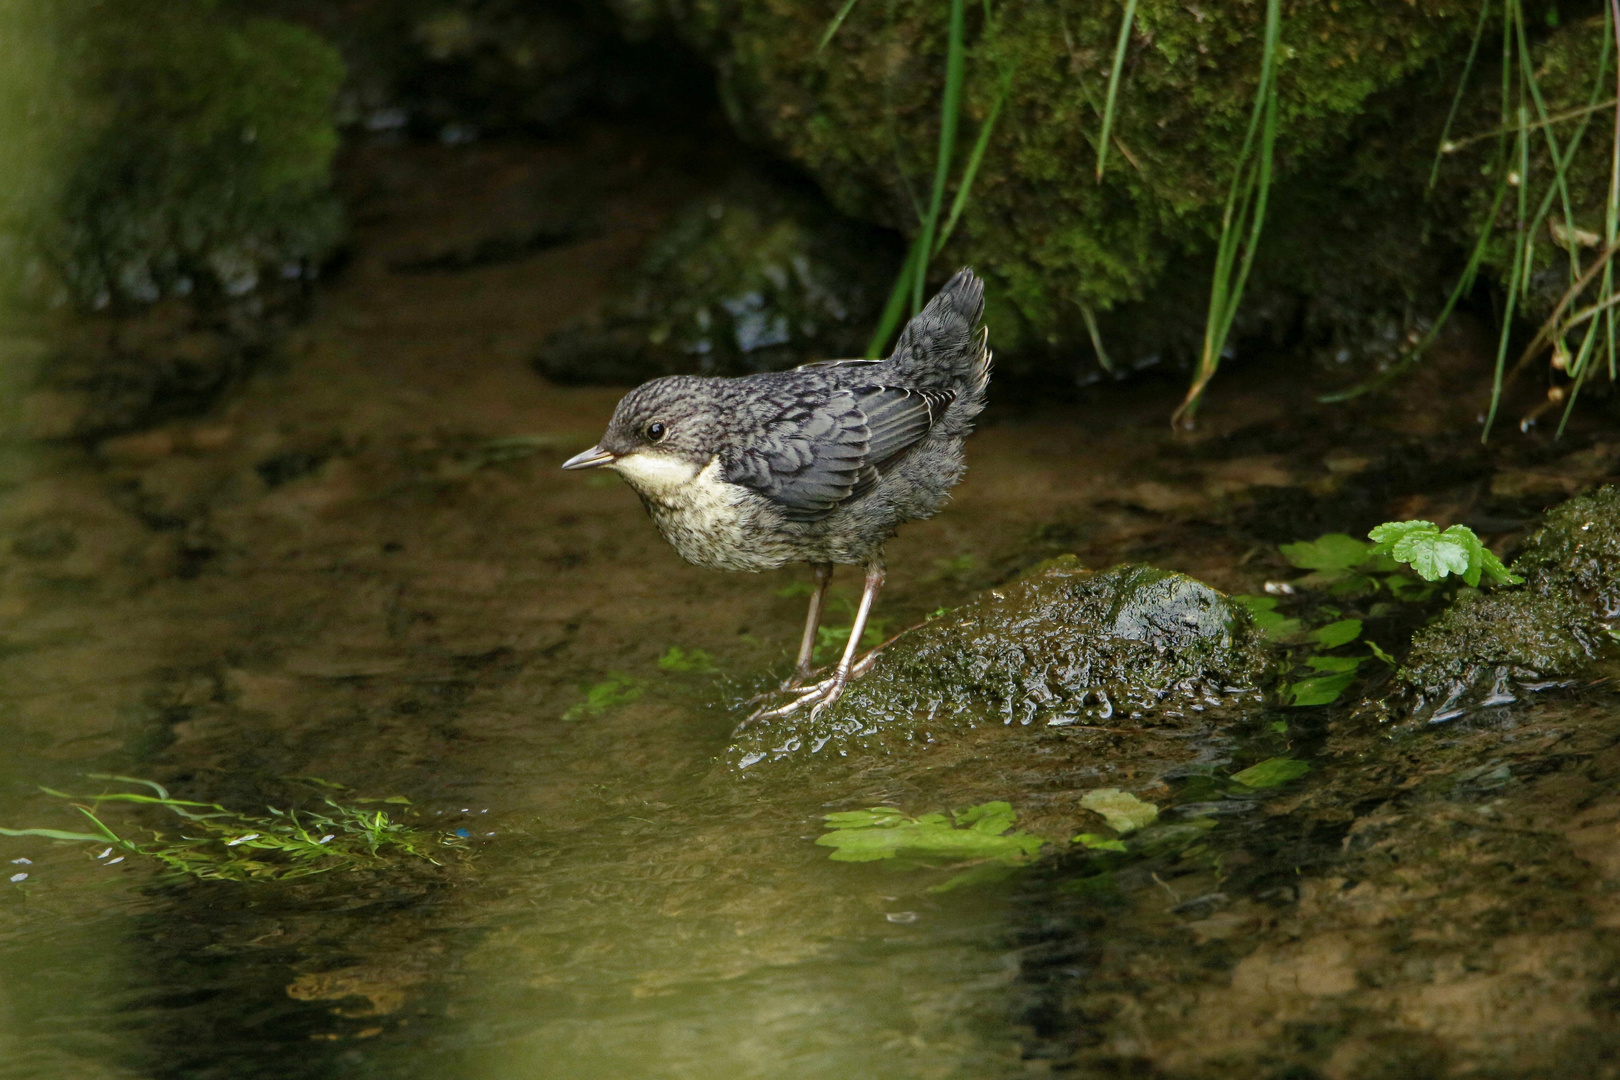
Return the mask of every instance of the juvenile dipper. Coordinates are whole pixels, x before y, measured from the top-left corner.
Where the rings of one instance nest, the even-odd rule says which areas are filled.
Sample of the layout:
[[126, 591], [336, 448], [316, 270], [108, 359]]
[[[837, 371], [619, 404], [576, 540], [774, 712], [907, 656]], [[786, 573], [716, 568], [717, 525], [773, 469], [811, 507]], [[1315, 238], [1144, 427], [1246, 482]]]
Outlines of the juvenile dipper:
[[[781, 687], [791, 700], [775, 709], [763, 707], [745, 722], [788, 714], [808, 704], [815, 714], [839, 698], [849, 680], [870, 668], [876, 649], [858, 662], [854, 659], [874, 598], [884, 581], [883, 546], [902, 524], [936, 514], [964, 472], [964, 441], [984, 403], [992, 362], [981, 318], [983, 283], [964, 268], [909, 322], [887, 360], [823, 360], [790, 370], [732, 378], [672, 376], [646, 382], [621, 399], [599, 444], [564, 462], [564, 470], [604, 466], [619, 473], [636, 492], [661, 533], [687, 561], [706, 568], [757, 572], [797, 561], [810, 563], [815, 583], [794, 675]], [[864, 589], [844, 652], [831, 676], [808, 685], [820, 616], [834, 564], [861, 565], [865, 571]]]

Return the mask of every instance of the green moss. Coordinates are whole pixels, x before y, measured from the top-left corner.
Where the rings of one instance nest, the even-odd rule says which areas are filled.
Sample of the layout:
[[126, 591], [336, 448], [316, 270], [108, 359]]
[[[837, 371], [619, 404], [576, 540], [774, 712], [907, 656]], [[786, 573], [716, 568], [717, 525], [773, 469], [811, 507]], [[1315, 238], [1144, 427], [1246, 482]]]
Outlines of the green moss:
[[[1263, 4], [1187, 5], [1175, 0], [1142, 0], [1130, 49], [1114, 129], [1122, 148], [1101, 184], [1094, 177], [1099, 114], [1120, 13], [1117, 6], [1066, 0], [1051, 4], [999, 4], [995, 28], [974, 28], [965, 107], [971, 122], [986, 115], [1005, 67], [1015, 71], [1012, 93], [963, 220], [938, 267], [972, 263], [991, 279], [994, 302], [1041, 342], [1081, 341], [1078, 303], [1100, 310], [1149, 296], [1168, 269], [1205, 249], [1215, 231], [1258, 75]], [[810, 170], [842, 211], [912, 232], [916, 224], [912, 195], [932, 168], [943, 66], [945, 9], [916, 0], [857, 6], [827, 50], [815, 51], [833, 7], [698, 0], [678, 20], [696, 44], [714, 57], [746, 129]], [[1368, 100], [1456, 51], [1472, 29], [1476, 0], [1417, 6], [1395, 0], [1291, 5], [1284, 18], [1285, 55], [1281, 69], [1282, 179], [1300, 175], [1327, 152], [1342, 148]]]
[[1135, 564], [1090, 572], [1071, 556], [1048, 561], [1022, 577], [907, 633], [886, 649], [870, 673], [853, 683], [837, 704], [815, 720], [802, 713], [748, 730], [729, 754], [739, 764], [805, 748], [818, 752], [831, 742], [841, 748], [874, 740], [923, 738], [968, 726], [1014, 724], [1061, 728], [1079, 724], [1136, 724], [1144, 714], [1176, 716], [1246, 694], [1269, 679], [1272, 665], [1263, 641], [1243, 608], [1209, 586], [1185, 575]]
[[1464, 592], [1439, 618], [1419, 632], [1396, 678], [1402, 689], [1398, 709], [1422, 720], [1448, 719], [1478, 706], [1511, 703], [1524, 687], [1578, 677], [1598, 661], [1615, 656], [1620, 608], [1620, 489], [1612, 486], [1565, 503], [1551, 513], [1543, 527], [1511, 569], [1527, 580], [1522, 588]]
[[154, 3], [143, 0], [106, 0], [61, 14], [51, 23], [65, 84], [50, 89], [66, 128], [51, 198], [30, 206], [8, 205], [7, 222], [74, 298], [91, 307], [122, 299], [149, 303], [164, 295], [248, 294], [267, 274], [298, 275], [329, 254], [341, 235], [341, 211], [328, 189], [330, 162], [338, 144], [330, 108], [344, 71], [335, 51], [314, 34], [286, 23], [263, 19], [233, 20], [210, 3]]

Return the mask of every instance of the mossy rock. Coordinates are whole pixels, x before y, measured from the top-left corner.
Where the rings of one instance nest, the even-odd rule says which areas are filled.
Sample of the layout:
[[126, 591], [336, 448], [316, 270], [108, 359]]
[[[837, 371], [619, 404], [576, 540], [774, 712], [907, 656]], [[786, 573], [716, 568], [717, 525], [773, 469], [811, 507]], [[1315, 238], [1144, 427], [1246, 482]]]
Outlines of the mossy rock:
[[814, 720], [803, 713], [748, 729], [728, 751], [728, 759], [740, 767], [803, 750], [848, 752], [918, 739], [927, 741], [956, 729], [993, 724], [1061, 728], [1079, 725], [1148, 726], [1173, 722], [1183, 714], [1259, 698], [1259, 688], [1271, 679], [1271, 659], [1245, 611], [1218, 591], [1186, 575], [1133, 563], [1092, 572], [1068, 555], [905, 634], [883, 652], [871, 672], [853, 683], [839, 702]]
[[1620, 488], [1610, 486], [1558, 506], [1511, 568], [1526, 581], [1522, 587], [1463, 592], [1443, 614], [1419, 632], [1395, 679], [1402, 689], [1392, 702], [1392, 714], [1430, 722], [1450, 720], [1476, 708], [1512, 703], [1526, 692], [1582, 677], [1600, 663], [1620, 658]]
[[[936, 267], [972, 264], [987, 278], [988, 321], [1005, 345], [1058, 348], [1087, 340], [1080, 311], [1154, 299], [1168, 271], [1208, 258], [1247, 125], [1260, 69], [1265, 4], [1187, 5], [1176, 0], [1141, 0], [1125, 58], [1108, 167], [1101, 181], [1095, 176], [1102, 109], [1123, 6], [1086, 0], [997, 5], [988, 19], [970, 3], [964, 117], [956, 170], [1010, 75], [1010, 92], [960, 225]], [[730, 0], [665, 6], [672, 21], [715, 64], [732, 121], [743, 133], [806, 168], [844, 213], [916, 233], [916, 194], [929, 188], [938, 141], [948, 5], [911, 0], [855, 6], [825, 49], [817, 47], [839, 5], [766, 5]], [[1433, 145], [1455, 75], [1436, 69], [1465, 50], [1479, 10], [1474, 0], [1412, 4], [1399, 0], [1346, 0], [1342, 3], [1286, 6], [1282, 30], [1279, 201], [1293, 178], [1302, 201], [1310, 204], [1361, 132], [1362, 117], [1381, 94], [1397, 93], [1404, 112], [1429, 99], [1439, 102]], [[1420, 189], [1429, 161], [1408, 161], [1407, 188]], [[1332, 211], [1298, 218], [1333, 232], [1342, 223]], [[1365, 190], [1374, 206], [1385, 198], [1384, 178], [1371, 176]]]
[[342, 213], [328, 181], [337, 139], [331, 108], [345, 72], [335, 50], [314, 33], [281, 21], [231, 18], [213, 3], [151, 4], [127, 0], [109, 0], [83, 8], [43, 10], [35, 34], [50, 41], [59, 70], [40, 74], [51, 83], [34, 88], [37, 103], [57, 121], [49, 161], [33, 191], [8, 193], [0, 210], [7, 241], [31, 257], [17, 260], [27, 279], [15, 283], [48, 302], [66, 297], [87, 308], [139, 306], [170, 296], [230, 300], [260, 291], [263, 284], [309, 277], [332, 252], [343, 234]]
[[880, 232], [844, 220], [814, 194], [750, 170], [738, 175], [719, 193], [698, 199], [679, 212], [636, 271], [627, 276], [600, 314], [555, 334], [535, 361], [541, 373], [560, 382], [635, 382], [663, 374], [735, 375], [778, 369], [815, 359], [861, 355], [869, 328], [885, 298], [900, 255]]

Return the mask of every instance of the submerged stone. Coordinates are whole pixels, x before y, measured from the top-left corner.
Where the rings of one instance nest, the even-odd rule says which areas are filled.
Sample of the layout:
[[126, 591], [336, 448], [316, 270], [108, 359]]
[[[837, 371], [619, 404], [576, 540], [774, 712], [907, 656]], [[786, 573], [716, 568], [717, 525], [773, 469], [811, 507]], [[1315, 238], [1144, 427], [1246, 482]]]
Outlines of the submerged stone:
[[1161, 723], [1257, 694], [1271, 670], [1262, 641], [1244, 609], [1210, 586], [1185, 575], [1133, 563], [1092, 572], [1067, 555], [907, 633], [884, 651], [874, 668], [818, 719], [799, 714], [745, 731], [727, 755], [739, 767], [799, 751], [842, 750], [933, 736], [957, 728], [995, 724], [1049, 727]]
[[1445, 612], [1418, 633], [1397, 678], [1402, 690], [1380, 710], [1386, 715], [1438, 722], [1455, 718], [1476, 707], [1509, 704], [1523, 693], [1580, 677], [1596, 663], [1620, 652], [1620, 488], [1608, 486], [1593, 494], [1572, 499], [1555, 509], [1511, 568], [1526, 580], [1523, 587], [1463, 592]]
[[637, 270], [625, 278], [599, 315], [557, 332], [536, 359], [536, 367], [549, 378], [565, 382], [634, 382], [666, 374], [738, 375], [783, 368], [814, 359], [862, 355], [871, 325], [888, 292], [899, 254], [881, 234], [843, 219], [814, 196], [752, 172], [740, 174], [721, 192], [695, 201], [676, 215]]

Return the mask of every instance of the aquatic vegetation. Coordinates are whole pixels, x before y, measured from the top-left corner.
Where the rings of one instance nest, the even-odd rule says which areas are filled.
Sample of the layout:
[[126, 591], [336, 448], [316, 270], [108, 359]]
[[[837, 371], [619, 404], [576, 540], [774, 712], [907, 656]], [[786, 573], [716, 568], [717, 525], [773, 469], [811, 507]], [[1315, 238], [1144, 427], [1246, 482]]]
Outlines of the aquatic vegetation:
[[1102, 816], [1111, 829], [1122, 835], [1152, 824], [1158, 818], [1159, 810], [1157, 806], [1118, 789], [1109, 788], [1090, 791], [1081, 799], [1081, 806]]
[[585, 688], [585, 699], [571, 707], [562, 715], [564, 721], [575, 721], [600, 715], [611, 709], [630, 704], [640, 698], [646, 688], [642, 681], [621, 673], [612, 673], [604, 680]]
[[1311, 766], [1306, 761], [1285, 757], [1274, 757], [1258, 763], [1232, 775], [1231, 780], [1252, 789], [1266, 789], [1279, 786], [1305, 775], [1311, 771]]
[[657, 661], [658, 668], [665, 672], [692, 674], [710, 674], [717, 671], [713, 656], [703, 649], [685, 650], [678, 646], [671, 646]]
[[[82, 832], [47, 828], [0, 829], [0, 835], [105, 844], [104, 859], [115, 850], [156, 860], [172, 875], [208, 880], [286, 880], [330, 872], [380, 868], [400, 860], [421, 860], [438, 866], [445, 850], [462, 846], [463, 834], [431, 830], [396, 819], [384, 810], [345, 805], [323, 795], [317, 807], [266, 808], [265, 816], [234, 811], [217, 804], [174, 798], [162, 785], [146, 779], [90, 773], [89, 778], [151, 790], [154, 795], [120, 790], [82, 797], [42, 787], [46, 793], [69, 801], [94, 831]], [[134, 840], [113, 829], [106, 821], [105, 804], [160, 808], [183, 820], [178, 832], [152, 830], [151, 841]], [[353, 800], [408, 805], [410, 800], [398, 795], [380, 800]], [[317, 780], [317, 785], [333, 789], [340, 786]]]
[[896, 869], [980, 864], [928, 890], [935, 893], [1002, 877], [1029, 863], [1050, 840], [1025, 832], [1013, 831], [1017, 814], [1008, 802], [994, 801], [954, 811], [949, 815], [935, 812], [912, 818], [896, 808], [884, 806], [824, 815], [827, 831], [815, 843], [834, 849], [830, 856], [833, 861], [864, 862], [891, 860]]

